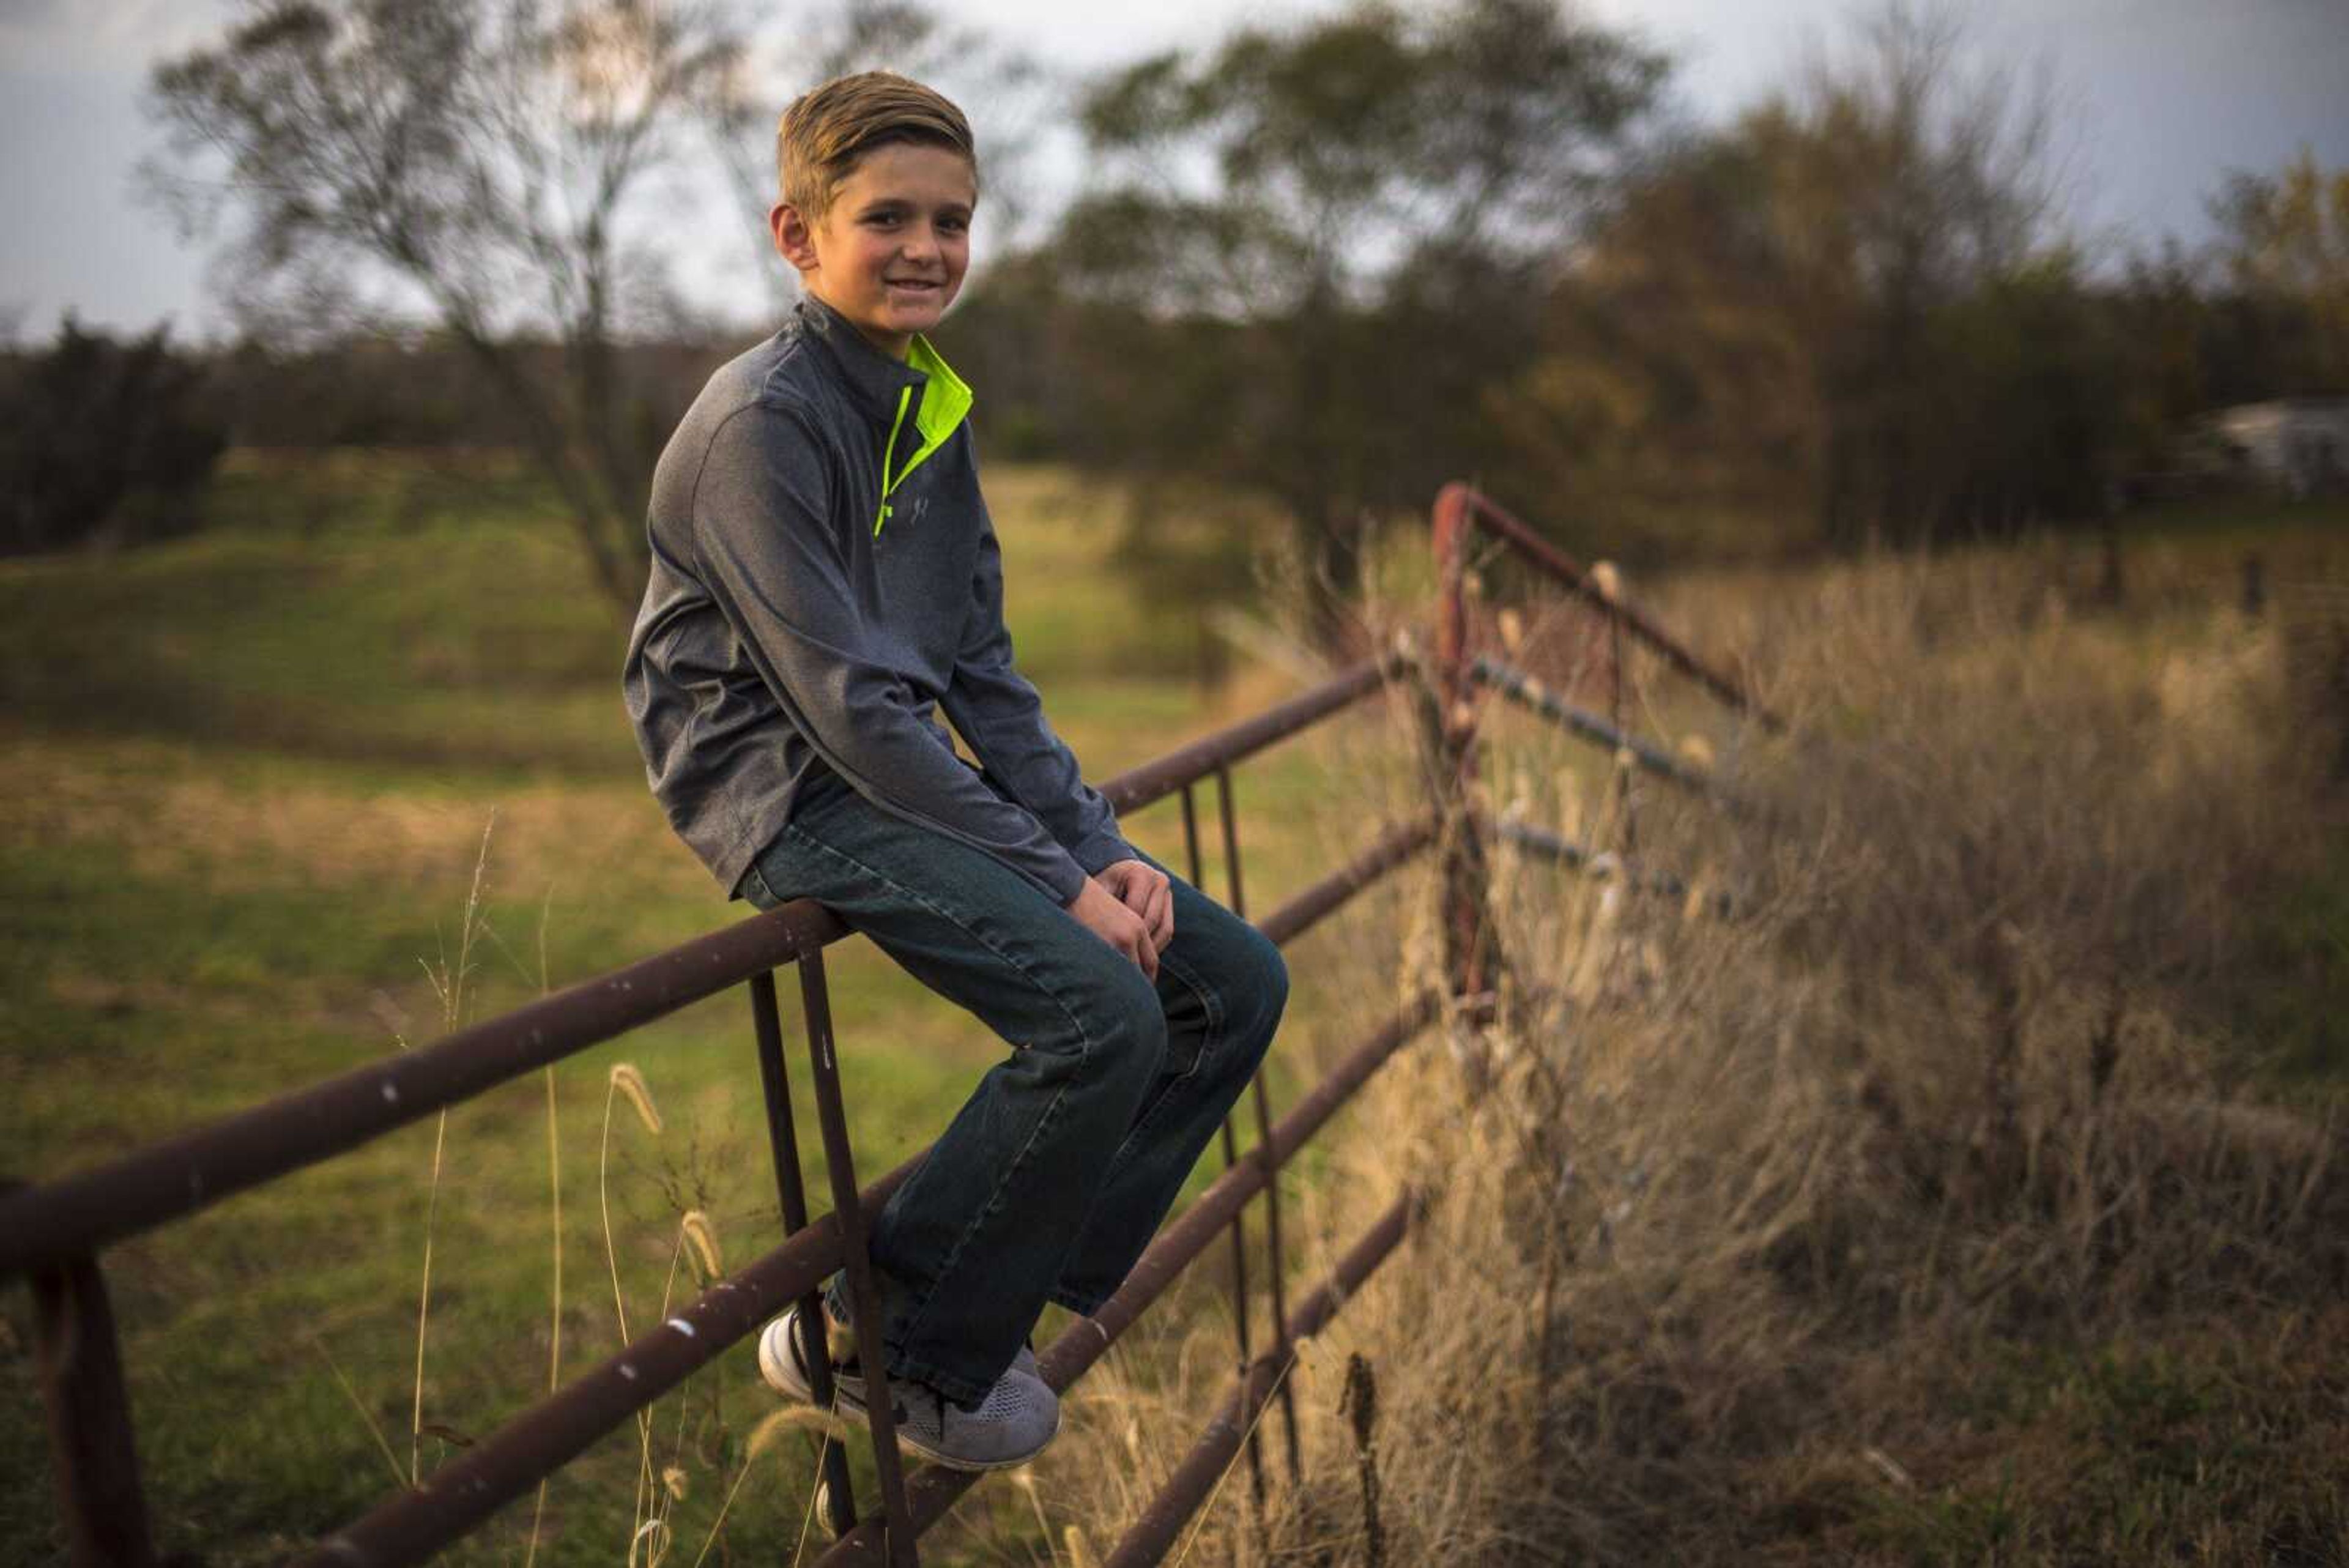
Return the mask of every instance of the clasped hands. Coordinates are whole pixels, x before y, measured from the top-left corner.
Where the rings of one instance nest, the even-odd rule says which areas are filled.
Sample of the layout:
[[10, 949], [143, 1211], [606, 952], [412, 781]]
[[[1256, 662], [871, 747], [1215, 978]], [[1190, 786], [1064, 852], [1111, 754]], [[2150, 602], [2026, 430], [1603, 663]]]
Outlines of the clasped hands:
[[1174, 936], [1174, 901], [1168, 876], [1145, 861], [1131, 858], [1115, 862], [1089, 877], [1075, 898], [1066, 906], [1069, 913], [1101, 939], [1135, 962], [1149, 979], [1155, 981], [1159, 957]]

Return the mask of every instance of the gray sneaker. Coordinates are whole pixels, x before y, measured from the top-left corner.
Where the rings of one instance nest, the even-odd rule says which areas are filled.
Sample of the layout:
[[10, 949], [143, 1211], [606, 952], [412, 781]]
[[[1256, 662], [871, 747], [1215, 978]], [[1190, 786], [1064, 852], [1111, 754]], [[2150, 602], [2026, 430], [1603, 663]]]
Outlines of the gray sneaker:
[[[812, 1382], [799, 1364], [792, 1327], [799, 1309], [796, 1304], [766, 1326], [759, 1343], [759, 1360], [763, 1379], [779, 1393], [813, 1403]], [[833, 1361], [833, 1374], [843, 1405], [861, 1413], [864, 1407], [864, 1381], [854, 1355], [854, 1328], [832, 1317], [826, 1311], [827, 1349]], [[1008, 1371], [1041, 1382], [1040, 1366], [1030, 1343], [1023, 1342]]]
[[893, 1383], [893, 1416], [900, 1445], [947, 1469], [981, 1471], [1012, 1468], [1030, 1462], [1059, 1433], [1061, 1416], [1058, 1397], [1040, 1380], [1008, 1371], [990, 1389], [978, 1410], [966, 1412], [927, 1385], [900, 1381]]
[[[1009, 1468], [1029, 1462], [1054, 1438], [1060, 1428], [1059, 1399], [1037, 1375], [1033, 1353], [1024, 1346], [1013, 1365], [991, 1388], [977, 1411], [964, 1411], [929, 1386], [901, 1379], [892, 1381], [893, 1415], [900, 1445], [942, 1466], [968, 1471]], [[812, 1381], [802, 1358], [796, 1326], [799, 1309], [795, 1304], [761, 1331], [758, 1356], [762, 1379], [780, 1394], [813, 1403]], [[838, 1405], [843, 1411], [862, 1415], [865, 1410], [866, 1382], [851, 1362], [832, 1369]]]

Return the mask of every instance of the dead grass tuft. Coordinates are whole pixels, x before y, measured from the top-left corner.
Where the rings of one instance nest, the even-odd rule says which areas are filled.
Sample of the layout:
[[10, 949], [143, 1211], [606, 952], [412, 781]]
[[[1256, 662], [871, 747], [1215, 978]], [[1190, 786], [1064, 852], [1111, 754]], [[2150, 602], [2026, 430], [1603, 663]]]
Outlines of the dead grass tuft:
[[[2341, 1451], [2349, 1211], [2338, 1111], [2263, 1103], [2249, 1086], [2258, 1042], [2232, 1039], [2203, 999], [2245, 961], [2258, 909], [2297, 872], [2326, 818], [2330, 735], [2305, 713], [2299, 642], [2230, 609], [2089, 620], [2035, 588], [2021, 557], [1835, 571], [1774, 611], [1799, 639], [1721, 617], [1707, 641], [1773, 646], [1772, 700], [1805, 739], [1716, 747], [1766, 832], [1639, 788], [1626, 806], [1556, 741], [1495, 724], [1486, 778], [1500, 805], [1611, 849], [1636, 812], [1638, 853], [1732, 897], [1732, 919], [1502, 856], [1495, 898], [1518, 987], [1484, 1041], [1406, 1054], [1378, 1079], [1298, 1232], [1347, 1241], [1416, 1175], [1433, 1181], [1424, 1220], [1294, 1374], [1310, 1473], [1256, 1531], [1242, 1462], [1186, 1552], [1195, 1562], [1354, 1563], [1371, 1560], [1361, 1440], [1340, 1411], [1350, 1356], [1375, 1370], [1379, 1556], [1390, 1563], [2330, 1561], [2349, 1548], [2349, 1502], [2324, 1457]], [[1071, 1402], [1085, 1432], [1054, 1473], [1111, 1540], [1158, 1489], [1230, 1368], [1229, 1326], [1203, 1308], [1147, 1375], [1114, 1357]], [[1490, 1085], [1474, 1093], [1454, 1058], [1489, 1063]], [[1423, 929], [1405, 944], [1422, 975], [1434, 943]]]

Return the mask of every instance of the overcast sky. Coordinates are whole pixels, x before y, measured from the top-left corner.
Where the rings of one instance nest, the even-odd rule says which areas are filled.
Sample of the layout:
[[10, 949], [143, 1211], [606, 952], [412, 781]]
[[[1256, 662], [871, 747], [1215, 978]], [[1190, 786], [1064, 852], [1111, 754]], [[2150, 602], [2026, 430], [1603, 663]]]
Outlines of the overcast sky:
[[[1974, 0], [1966, 6], [1977, 51], [2051, 72], [2064, 112], [2076, 223], [2088, 232], [2147, 244], [2165, 234], [2196, 244], [2209, 235], [2202, 202], [2229, 169], [2277, 170], [2305, 145], [2329, 168], [2349, 167], [2349, 0]], [[89, 324], [134, 328], [168, 317], [183, 336], [218, 327], [202, 264], [136, 195], [131, 170], [157, 136], [140, 113], [140, 86], [152, 61], [215, 37], [233, 8], [221, 0], [0, 0], [0, 328], [46, 337], [67, 308]], [[1640, 32], [1677, 57], [1676, 89], [1685, 111], [1702, 119], [1723, 119], [1789, 78], [1802, 59], [1848, 33], [1851, 0], [1584, 0], [1592, 19]], [[1082, 71], [1170, 47], [1208, 47], [1238, 19], [1271, 23], [1338, 8], [1310, 0], [1186, 0], [1182, 5], [1109, 5], [1050, 0], [954, 0], [941, 7], [959, 22], [997, 34], [1060, 70]], [[710, 254], [750, 255], [737, 213], [712, 213]], [[740, 289], [740, 274], [713, 265], [686, 278], [688, 294]], [[1070, 153], [1047, 147], [1035, 178], [1048, 187], [1074, 178]], [[750, 314], [756, 301], [742, 298], [730, 314]]]

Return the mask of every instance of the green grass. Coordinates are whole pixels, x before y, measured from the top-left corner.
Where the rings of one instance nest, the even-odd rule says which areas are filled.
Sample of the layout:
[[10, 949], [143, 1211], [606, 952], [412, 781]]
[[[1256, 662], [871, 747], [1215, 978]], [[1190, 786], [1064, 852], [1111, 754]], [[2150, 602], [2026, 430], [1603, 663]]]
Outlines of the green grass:
[[[539, 961], [560, 987], [742, 918], [670, 833], [647, 792], [616, 689], [626, 632], [524, 480], [493, 457], [452, 472], [376, 453], [305, 460], [239, 453], [214, 495], [212, 531], [140, 553], [40, 559], [0, 566], [0, 663], [7, 700], [0, 838], [0, 1127], [17, 1179], [49, 1178], [437, 1035], [441, 1023], [426, 967], [453, 961], [483, 827], [495, 811], [466, 1018], [488, 1017], [537, 993]], [[150, 1498], [163, 1544], [221, 1563], [269, 1561], [378, 1501], [393, 1481], [344, 1378], [405, 1466], [432, 1127], [428, 1122], [108, 1252]], [[738, 991], [560, 1064], [565, 1369], [575, 1373], [618, 1345], [595, 1201], [606, 1073], [622, 1059], [642, 1069], [667, 1119], [657, 1139], [619, 1106], [607, 1178], [632, 1327], [654, 1321], [684, 1206], [713, 1216], [733, 1268], [780, 1241], [746, 999]], [[1009, 469], [991, 484], [1021, 661], [1095, 778], [1123, 769], [1281, 693], [1277, 685], [1217, 694], [1191, 684], [1190, 605], [1154, 605], [1116, 567], [1111, 535], [1065, 473]], [[533, 1075], [452, 1112], [438, 1209], [424, 1419], [478, 1436], [545, 1391], [550, 1275], [545, 1086]], [[868, 1179], [922, 1147], [1002, 1045], [854, 940], [827, 956], [857, 1158]], [[1316, 742], [1287, 745], [1238, 773], [1251, 908], [1260, 912], [1317, 875], [1354, 830]], [[47, 1562], [59, 1552], [22, 1292], [0, 1306], [0, 1562]], [[772, 1407], [740, 1345], [659, 1411], [665, 1454], [688, 1407], [678, 1548], [692, 1561], [751, 1427]], [[541, 1563], [624, 1558], [636, 1451], [626, 1431], [605, 1439], [552, 1484]], [[802, 1443], [771, 1456], [726, 1515], [734, 1550], [788, 1548], [808, 1496]], [[1309, 1018], [1330, 995], [1308, 972], [1319, 933], [1307, 939], [1275, 1103], [1286, 1105], [1320, 1042]], [[522, 1503], [450, 1560], [520, 1563], [532, 1510]], [[1129, 825], [1140, 844], [1179, 867], [1180, 820], [1168, 805]], [[802, 1162], [813, 1194], [825, 1190], [802, 1067]], [[785, 1034], [797, 1054], [796, 987], [785, 985]], [[1000, 1528], [1034, 1532], [1023, 1501]], [[454, 1449], [428, 1438], [425, 1468]]]
[[2288, 1087], [2322, 1090], [2349, 1076], [2349, 844], [2337, 836], [2311, 846], [2312, 864], [2280, 900], [2259, 910], [2245, 971], [2229, 984], [2214, 1006], [2232, 1036], [2251, 1045], [2246, 1054], [2255, 1071]]
[[2211, 497], [2172, 503], [2126, 514], [2123, 520], [2124, 539], [2159, 539], [2219, 547], [2233, 546], [2270, 554], [2290, 554], [2302, 545], [2323, 547], [2336, 544], [2340, 529], [2349, 525], [2349, 501], [2337, 496], [2295, 500], [2271, 494]]
[[1918, 1381], [1939, 1397], [1937, 1408], [1914, 1412], [1912, 1429], [1886, 1440], [1906, 1456], [1903, 1485], [1876, 1475], [1835, 1506], [1849, 1523], [1820, 1542], [1852, 1561], [1917, 1565], [2065, 1563], [2330, 1564], [2349, 1550], [2349, 1501], [2339, 1484], [2338, 1458], [2349, 1438], [2341, 1374], [2339, 1312], [2313, 1317], [2282, 1314], [2262, 1337], [2240, 1336], [2225, 1325], [2071, 1345], [1987, 1344], [1969, 1360]]
[[[496, 812], [468, 1018], [487, 1017], [537, 993], [541, 941], [553, 984], [572, 983], [741, 918], [669, 831], [645, 787], [616, 689], [626, 618], [600, 598], [528, 476], [494, 453], [430, 465], [398, 454], [237, 455], [213, 494], [211, 531], [149, 551], [0, 564], [0, 1125], [12, 1177], [46, 1179], [435, 1036], [440, 1011], [425, 971], [453, 954], [486, 820]], [[432, 1127], [429, 1122], [108, 1252], [150, 1496], [165, 1546], [228, 1564], [273, 1561], [378, 1501], [393, 1484], [368, 1419], [406, 1463]], [[2164, 1532], [2224, 1516], [2282, 1562], [2340, 1523], [2310, 1457], [2339, 1449], [2338, 1321], [2251, 1344], [2163, 1340], [1989, 1351], [1961, 1376], [1919, 1373], [1918, 1448], [1884, 1438], [1915, 1477], [1905, 1487], [1845, 1463], [1795, 1488], [1841, 1559], [1907, 1563], [2167, 1560]], [[624, 1060], [644, 1072], [667, 1119], [657, 1138], [618, 1106], [606, 1173], [631, 1326], [652, 1320], [675, 1255], [678, 1210], [707, 1210], [735, 1267], [780, 1241], [745, 999], [725, 994], [560, 1065], [565, 1370], [575, 1374], [618, 1345], [595, 1199], [607, 1073]], [[1197, 688], [1197, 593], [1120, 566], [1109, 506], [1063, 471], [999, 469], [990, 483], [1020, 660], [1096, 779], [1287, 694], [1277, 680]], [[550, 1274], [544, 1081], [533, 1075], [452, 1112], [440, 1189], [424, 1418], [477, 1437], [544, 1392]], [[854, 940], [826, 957], [860, 1171], [874, 1176], [922, 1146], [1002, 1046]], [[2288, 1077], [2338, 1078], [2349, 1008], [2349, 867], [2336, 841], [2313, 851], [2302, 886], [2262, 917], [2261, 959], [2227, 1015]], [[1237, 772], [1249, 910], [1259, 916], [1371, 836], [1380, 734], [1369, 727], [1293, 741]], [[1271, 1076], [1276, 1114], [1375, 1003], [1422, 884], [1405, 877], [1292, 950], [1297, 992]], [[663, 1459], [682, 1431], [688, 1489], [670, 1567], [692, 1561], [768, 1397], [740, 1345], [659, 1410]], [[0, 1297], [0, 1563], [59, 1556], [24, 1293]], [[2263, 548], [2281, 584], [2323, 517], [2167, 518], [2132, 542], [2132, 588], [2207, 601], [2245, 547]], [[625, 1560], [636, 1449], [626, 1430], [605, 1438], [550, 1486], [540, 1563]], [[1604, 809], [1606, 765], [1514, 713], [1495, 722], [1489, 786], [1543, 817]], [[726, 1516], [730, 1548], [771, 1559], [790, 1550], [809, 1493], [802, 1443], [762, 1460]], [[1015, 1488], [984, 1488], [924, 1554], [937, 1563], [1030, 1561], [1039, 1530]], [[1633, 727], [1669, 742], [1721, 730], [1713, 706], [1668, 682]], [[532, 1510], [523, 1502], [449, 1560], [520, 1563]], [[1424, 532], [1412, 520], [1381, 577], [1399, 602], [1425, 589]], [[1180, 817], [1170, 802], [1126, 824], [1143, 848], [1181, 868]], [[1642, 852], [1675, 871], [1671, 815], [1647, 785]], [[1208, 889], [1227, 894], [1209, 788], [1199, 796]], [[800, 1071], [803, 1172], [820, 1210], [825, 1186]], [[1326, 1167], [1317, 1145], [1283, 1179], [1299, 1200]], [[1053, 1522], [1095, 1523], [1084, 1498], [1047, 1495]], [[784, 985], [785, 1033], [798, 1064], [796, 986]], [[428, 1438], [426, 1469], [456, 1449]]]

